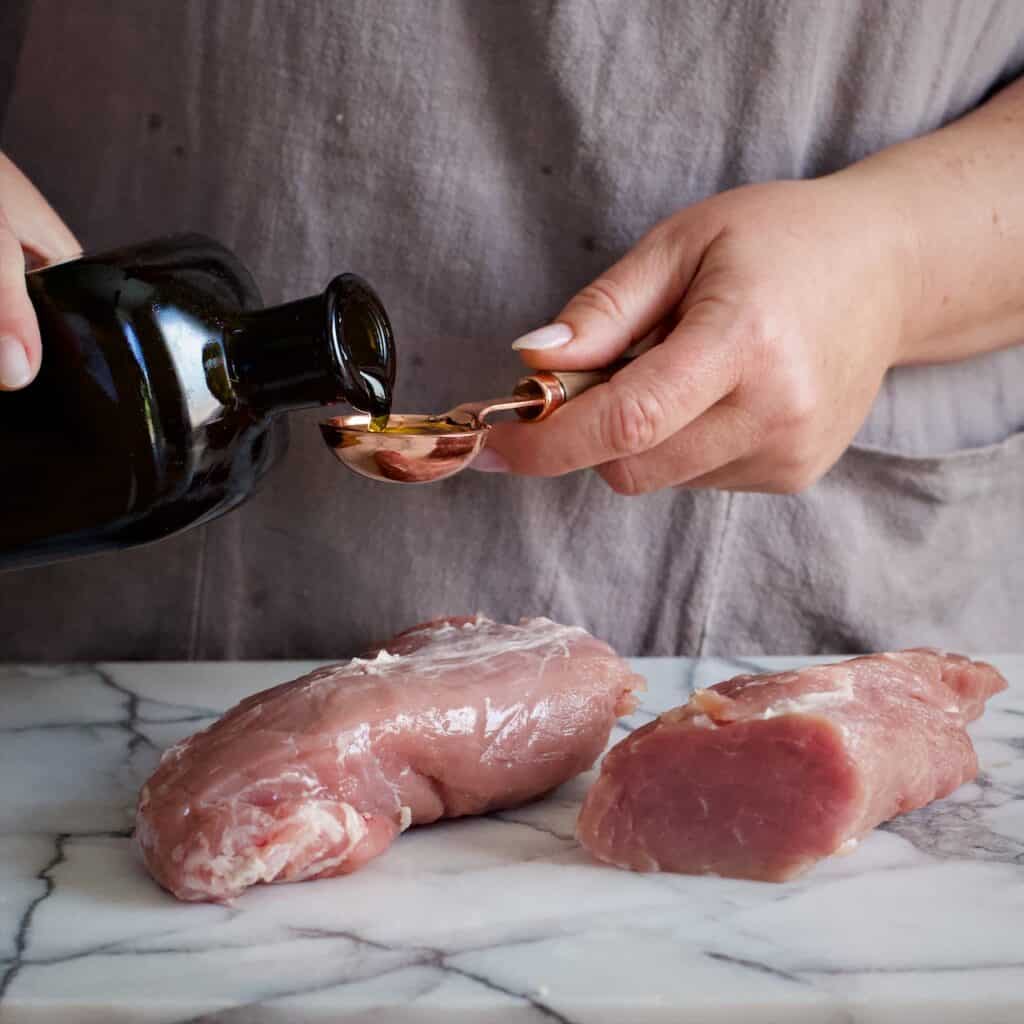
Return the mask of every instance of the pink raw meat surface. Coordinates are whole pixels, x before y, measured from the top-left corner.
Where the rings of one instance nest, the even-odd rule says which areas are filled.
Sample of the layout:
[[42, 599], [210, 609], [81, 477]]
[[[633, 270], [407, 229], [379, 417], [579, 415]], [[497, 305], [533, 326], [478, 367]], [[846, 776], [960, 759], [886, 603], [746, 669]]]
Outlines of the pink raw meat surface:
[[982, 713], [986, 699], [1006, 688], [1006, 680], [991, 665], [931, 650], [908, 650], [771, 675], [738, 677], [695, 693], [689, 702], [629, 735], [606, 755], [598, 780], [587, 794], [577, 825], [578, 838], [595, 857], [623, 868], [783, 881], [801, 873], [822, 858], [852, 845], [879, 823], [947, 795], [977, 774], [977, 757], [964, 726]]
[[298, 881], [352, 872], [385, 850], [406, 827], [517, 805], [540, 796], [590, 767], [604, 748], [616, 718], [634, 709], [633, 691], [644, 683], [612, 649], [580, 629], [538, 618], [507, 626], [479, 616], [428, 623], [401, 634], [374, 656], [321, 670], [247, 698], [208, 728], [170, 748], [141, 792], [135, 831], [148, 868], [158, 882], [182, 900], [228, 900], [256, 883]]

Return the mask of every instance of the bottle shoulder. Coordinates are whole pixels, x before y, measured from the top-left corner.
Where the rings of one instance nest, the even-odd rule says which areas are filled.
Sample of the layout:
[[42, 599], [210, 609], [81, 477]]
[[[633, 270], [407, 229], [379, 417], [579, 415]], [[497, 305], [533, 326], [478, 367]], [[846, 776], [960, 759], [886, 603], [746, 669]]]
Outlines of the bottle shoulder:
[[95, 312], [96, 305], [125, 307], [169, 293], [177, 300], [211, 312], [229, 313], [260, 308], [261, 298], [256, 281], [239, 258], [219, 242], [197, 233], [189, 233], [80, 256], [29, 272], [26, 277], [30, 291], [54, 301], [74, 299], [79, 302], [92, 300], [90, 307]]
[[43, 367], [34, 383], [0, 403], [0, 452], [8, 479], [19, 480], [0, 507], [0, 570], [154, 541], [217, 516], [244, 501], [283, 452], [287, 431], [285, 423], [237, 400], [223, 340], [230, 325], [241, 313], [261, 308], [259, 291], [244, 265], [227, 248], [201, 235], [188, 235], [92, 254], [29, 273], [26, 280], [43, 336]]
[[250, 274], [228, 249], [201, 235], [189, 234], [87, 256], [30, 274], [27, 281], [44, 339], [43, 369], [32, 400], [62, 410], [78, 432], [93, 437], [92, 447], [108, 446], [112, 457], [124, 462], [132, 483], [131, 516], [146, 515], [155, 505], [175, 501], [196, 490], [230, 490], [238, 484], [238, 461], [268, 424], [236, 401], [224, 351], [224, 327], [241, 311], [259, 306], [260, 296]]

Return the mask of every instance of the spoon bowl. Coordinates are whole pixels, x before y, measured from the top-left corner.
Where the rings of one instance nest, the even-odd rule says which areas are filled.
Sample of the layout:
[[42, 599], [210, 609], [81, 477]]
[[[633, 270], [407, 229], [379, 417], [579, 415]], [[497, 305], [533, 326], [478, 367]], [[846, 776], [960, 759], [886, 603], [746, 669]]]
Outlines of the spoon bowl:
[[320, 423], [323, 438], [340, 462], [358, 474], [371, 479], [402, 483], [429, 483], [451, 476], [467, 466], [483, 447], [488, 427], [484, 424], [458, 424], [443, 417], [417, 414], [392, 415], [385, 431], [371, 431], [369, 415], [353, 414], [331, 418]]
[[359, 475], [375, 480], [410, 484], [434, 482], [453, 475], [469, 465], [484, 446], [489, 426], [487, 417], [502, 412], [513, 412], [523, 420], [536, 421], [543, 419], [570, 399], [609, 379], [611, 369], [602, 371], [556, 372], [540, 371], [519, 381], [512, 396], [487, 401], [466, 403], [439, 415], [409, 414], [392, 414], [383, 430], [371, 429], [371, 416], [362, 413], [333, 417], [319, 424], [325, 442], [340, 462]]

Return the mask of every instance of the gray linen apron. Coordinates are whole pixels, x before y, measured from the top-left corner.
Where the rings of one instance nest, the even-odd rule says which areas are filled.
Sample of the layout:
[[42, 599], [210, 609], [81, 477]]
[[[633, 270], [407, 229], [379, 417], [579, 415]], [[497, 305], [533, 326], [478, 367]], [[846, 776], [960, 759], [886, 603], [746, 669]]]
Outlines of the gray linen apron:
[[[1, 140], [92, 249], [194, 227], [221, 239], [247, 260], [270, 303], [309, 293], [346, 268], [365, 274], [382, 293], [396, 323], [400, 357], [397, 409], [432, 410], [505, 389], [520, 368], [507, 343], [548, 317], [659, 218], [736, 183], [822, 173], [958, 117], [1024, 70], [1024, 4], [1017, 1], [810, 2], [393, 0], [74, 0], [17, 0], [6, 10], [0, 88], [9, 87]], [[592, 472], [549, 481], [468, 473], [438, 485], [403, 490], [347, 476], [321, 446], [314, 412], [294, 417], [290, 456], [248, 505], [217, 522], [149, 548], [0, 576], [0, 659], [339, 657], [425, 617], [482, 610], [505, 620], [538, 613], [586, 626], [627, 654], [846, 652], [924, 643], [976, 650], [1023, 649], [1024, 346], [959, 365], [893, 372], [860, 436], [832, 473], [805, 495], [786, 497], [669, 491], [634, 500], [613, 495]]]

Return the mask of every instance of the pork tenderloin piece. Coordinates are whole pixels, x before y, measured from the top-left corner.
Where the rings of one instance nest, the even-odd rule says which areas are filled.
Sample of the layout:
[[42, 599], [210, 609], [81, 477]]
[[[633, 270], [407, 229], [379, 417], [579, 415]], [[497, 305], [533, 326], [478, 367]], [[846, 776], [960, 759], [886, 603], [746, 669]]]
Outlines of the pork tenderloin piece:
[[632, 692], [644, 683], [612, 649], [583, 630], [537, 618], [506, 626], [479, 616], [430, 622], [399, 635], [373, 656], [320, 670], [247, 698], [206, 729], [170, 748], [140, 793], [135, 833], [149, 871], [160, 884], [182, 900], [228, 900], [255, 883], [298, 881], [352, 872], [387, 849], [399, 832], [412, 825], [513, 806], [538, 797], [590, 767], [602, 752], [616, 718], [633, 710]]
[[696, 692], [687, 704], [665, 713], [616, 745], [606, 756], [598, 779], [587, 794], [578, 820], [577, 837], [595, 857], [622, 868], [783, 881], [800, 874], [822, 858], [851, 846], [879, 823], [947, 795], [977, 774], [977, 757], [964, 726], [982, 713], [986, 699], [1006, 688], [1006, 681], [993, 666], [957, 655], [922, 649], [862, 657], [840, 663], [769, 675], [744, 675]]

